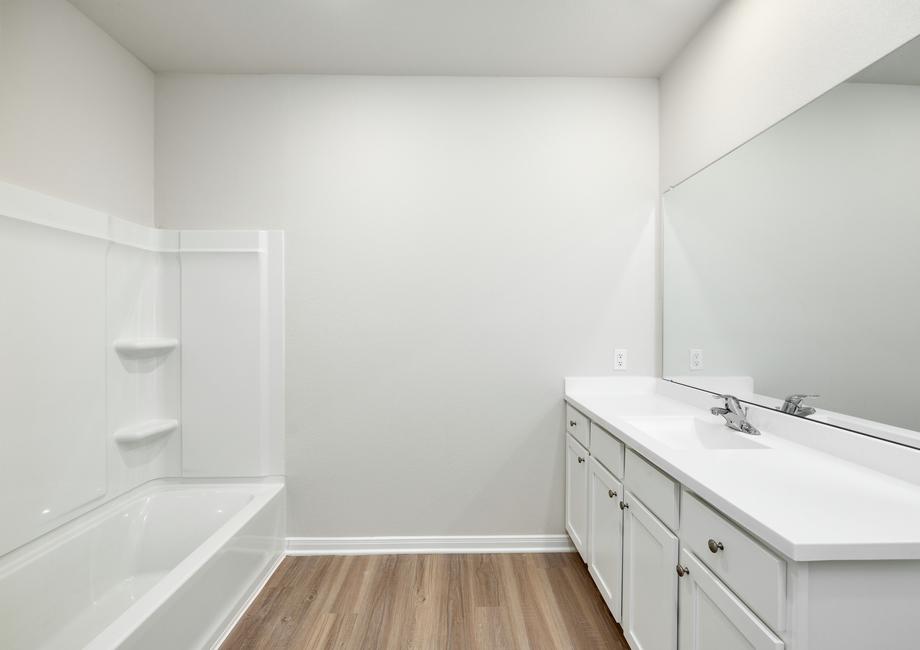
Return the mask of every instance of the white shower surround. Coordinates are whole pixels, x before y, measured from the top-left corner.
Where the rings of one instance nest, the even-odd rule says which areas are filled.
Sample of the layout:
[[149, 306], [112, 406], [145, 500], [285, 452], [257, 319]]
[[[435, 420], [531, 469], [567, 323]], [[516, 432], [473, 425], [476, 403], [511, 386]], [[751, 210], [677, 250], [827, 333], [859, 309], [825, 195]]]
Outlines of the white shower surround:
[[283, 555], [285, 533], [283, 415], [283, 233], [265, 231], [165, 231], [141, 226], [19, 187], [0, 183], [3, 288], [12, 318], [3, 322], [0, 356], [7, 366], [0, 403], [10, 417], [0, 433], [0, 521], [0, 648], [65, 647], [203, 647], [217, 642]]

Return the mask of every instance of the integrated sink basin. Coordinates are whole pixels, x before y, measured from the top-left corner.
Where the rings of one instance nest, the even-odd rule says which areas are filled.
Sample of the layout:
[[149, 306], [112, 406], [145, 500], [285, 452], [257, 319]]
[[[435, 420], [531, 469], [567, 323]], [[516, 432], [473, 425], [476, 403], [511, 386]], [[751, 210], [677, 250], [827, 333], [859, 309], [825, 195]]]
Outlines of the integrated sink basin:
[[674, 449], [683, 450], [738, 450], [769, 449], [759, 441], [757, 437], [734, 431], [720, 424], [706, 421], [693, 416], [648, 416], [624, 418], [626, 422]]

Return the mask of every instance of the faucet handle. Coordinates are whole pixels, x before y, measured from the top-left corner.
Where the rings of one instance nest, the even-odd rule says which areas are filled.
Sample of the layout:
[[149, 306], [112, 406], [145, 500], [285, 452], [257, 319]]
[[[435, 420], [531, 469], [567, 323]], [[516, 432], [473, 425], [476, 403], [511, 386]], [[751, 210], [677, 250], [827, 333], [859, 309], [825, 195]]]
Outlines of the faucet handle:
[[741, 402], [736, 396], [728, 394], [714, 394], [713, 398], [723, 400], [723, 408], [712, 408], [710, 413], [721, 415], [731, 412], [745, 417], [747, 413], [747, 408], [742, 406]]
[[721, 407], [711, 407], [710, 412], [714, 415], [723, 415], [729, 412], [729, 400], [731, 396], [727, 395], [717, 394], [713, 394], [710, 396], [714, 399], [721, 400], [723, 404]]
[[716, 393], [711, 395], [714, 399], [718, 399], [723, 400], [727, 407], [732, 402], [736, 403], [740, 405], [740, 400], [736, 396], [729, 394], [720, 394]]
[[811, 398], [814, 399], [822, 397], [817, 394], [793, 394], [786, 397], [784, 401], [797, 405], [801, 404], [803, 400]]
[[802, 403], [805, 399], [812, 398], [819, 398], [821, 395], [813, 394], [793, 394], [786, 397], [784, 403], [777, 408], [782, 412], [806, 417], [815, 413], [815, 409], [811, 407], [803, 407]]

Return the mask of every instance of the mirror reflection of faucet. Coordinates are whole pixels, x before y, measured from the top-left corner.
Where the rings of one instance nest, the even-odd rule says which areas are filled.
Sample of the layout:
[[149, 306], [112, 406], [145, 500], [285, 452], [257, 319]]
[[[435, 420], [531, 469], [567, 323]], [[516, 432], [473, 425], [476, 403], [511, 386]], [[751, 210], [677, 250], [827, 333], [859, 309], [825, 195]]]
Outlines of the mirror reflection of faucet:
[[813, 407], [807, 406], [803, 406], [802, 403], [805, 399], [812, 398], [819, 398], [821, 395], [811, 394], [793, 394], [786, 397], [784, 403], [777, 408], [782, 412], [802, 417], [807, 417], [814, 414], [817, 410]]
[[741, 406], [740, 400], [736, 397], [732, 395], [728, 395], [714, 394], [714, 398], [724, 400], [724, 407], [714, 407], [709, 411], [714, 415], [721, 415], [725, 420], [725, 425], [732, 429], [751, 435], [760, 435], [760, 431], [746, 420], [747, 413], [747, 409]]

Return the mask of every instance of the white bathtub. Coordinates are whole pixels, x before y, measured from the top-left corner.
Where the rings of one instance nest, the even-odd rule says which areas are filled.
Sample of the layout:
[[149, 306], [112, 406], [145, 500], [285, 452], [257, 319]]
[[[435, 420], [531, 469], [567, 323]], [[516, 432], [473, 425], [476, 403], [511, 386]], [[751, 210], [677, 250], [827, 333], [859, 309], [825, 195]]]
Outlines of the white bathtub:
[[217, 643], [255, 590], [277, 564], [283, 552], [284, 494], [281, 482], [164, 482], [148, 484], [0, 559], [0, 646], [3, 650], [85, 648], [96, 650], [123, 648], [185, 650], [210, 647]]

